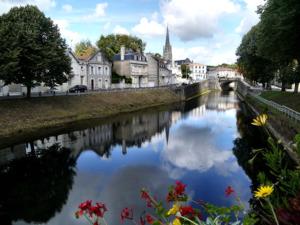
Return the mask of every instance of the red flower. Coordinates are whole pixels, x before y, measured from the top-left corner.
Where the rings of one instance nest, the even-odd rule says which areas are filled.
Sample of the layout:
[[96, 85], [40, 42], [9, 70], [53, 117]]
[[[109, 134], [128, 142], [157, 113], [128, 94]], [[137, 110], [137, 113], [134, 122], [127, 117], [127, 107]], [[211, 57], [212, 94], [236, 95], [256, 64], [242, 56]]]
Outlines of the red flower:
[[99, 225], [97, 221], [95, 221], [93, 225]]
[[121, 222], [123, 223], [125, 219], [133, 220], [133, 209], [131, 208], [127, 208], [127, 207], [123, 209], [121, 213]]
[[90, 200], [88, 200], [84, 202], [79, 205], [78, 208], [80, 208], [82, 210], [86, 210], [90, 208], [92, 203], [92, 201]]
[[146, 215], [146, 220], [149, 224], [153, 224], [155, 220], [154, 221], [153, 217], [149, 214]]
[[228, 197], [233, 193], [235, 192], [234, 189], [233, 190], [231, 186], [228, 186], [225, 191], [226, 198], [227, 197]]
[[146, 200], [147, 206], [148, 207], [152, 207], [152, 200], [148, 192], [144, 190], [142, 190], [141, 193], [141, 198], [145, 200]]
[[195, 210], [190, 206], [184, 206], [180, 207], [180, 212], [182, 216], [193, 215], [195, 214]]
[[185, 185], [179, 181], [176, 181], [175, 192], [175, 193], [178, 197], [178, 195], [183, 195], [184, 194], [186, 185]]

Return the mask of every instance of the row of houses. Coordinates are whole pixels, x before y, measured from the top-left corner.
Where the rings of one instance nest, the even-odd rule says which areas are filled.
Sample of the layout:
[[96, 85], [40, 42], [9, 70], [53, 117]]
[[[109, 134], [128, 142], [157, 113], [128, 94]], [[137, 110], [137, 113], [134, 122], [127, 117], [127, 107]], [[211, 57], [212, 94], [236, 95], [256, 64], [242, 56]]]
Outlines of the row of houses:
[[[158, 54], [148, 53], [144, 54], [138, 52], [134, 52], [129, 49], [125, 49], [125, 47], [121, 47], [120, 54], [116, 54], [111, 62], [106, 58], [103, 52], [99, 50], [91, 56], [86, 58], [78, 57], [69, 48], [67, 53], [71, 59], [72, 73], [72, 78], [67, 82], [58, 86], [53, 90], [41, 84], [41, 85], [32, 89], [32, 93], [40, 93], [56, 91], [59, 92], [65, 92], [76, 85], [85, 85], [88, 90], [93, 90], [130, 87], [134, 88], [164, 86], [174, 84], [179, 84], [185, 82], [197, 82], [212, 77], [230, 77], [236, 75], [236, 71], [227, 68], [217, 67], [210, 68], [206, 65], [194, 62], [188, 58], [183, 60], [173, 61], [172, 54], [172, 48], [169, 37], [169, 31], [167, 27], [166, 39], [163, 51], [163, 57], [156, 56]], [[10, 95], [26, 93], [25, 86], [18, 84], [13, 84], [6, 86], [0, 80], [0, 95]], [[126, 78], [118, 84], [112, 84], [112, 74], [117, 74]], [[189, 75], [189, 79], [182, 79], [183, 75], [181, 69], [182, 65], [187, 65], [190, 71]], [[130, 81], [129, 84], [125, 84], [125, 80]]]

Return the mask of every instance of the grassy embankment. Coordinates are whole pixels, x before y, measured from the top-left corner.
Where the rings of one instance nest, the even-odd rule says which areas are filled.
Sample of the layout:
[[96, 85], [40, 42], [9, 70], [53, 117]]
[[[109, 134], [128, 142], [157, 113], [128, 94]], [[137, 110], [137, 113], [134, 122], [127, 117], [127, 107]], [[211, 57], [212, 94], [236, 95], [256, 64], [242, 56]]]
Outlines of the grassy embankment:
[[121, 113], [130, 112], [139, 110], [150, 107], [168, 104], [180, 101], [179, 97], [169, 90], [138, 90], [140, 91], [125, 92], [97, 93], [89, 95], [73, 96], [62, 96], [39, 98], [26, 99], [0, 100], [0, 139], [29, 134], [33, 132], [38, 132], [46, 128], [63, 126], [66, 124], [94, 118], [103, 118]]
[[[287, 117], [280, 112], [258, 101], [251, 97], [247, 97], [247, 101], [248, 101], [261, 113], [266, 113], [269, 115], [269, 119], [272, 125], [277, 131], [279, 133], [283, 136], [289, 141], [292, 141], [297, 133], [300, 133], [300, 123], [294, 120]], [[300, 94], [291, 93], [274, 91], [262, 92], [261, 97], [265, 98], [265, 99], [273, 101], [279, 104], [284, 105], [299, 112], [300, 112]]]

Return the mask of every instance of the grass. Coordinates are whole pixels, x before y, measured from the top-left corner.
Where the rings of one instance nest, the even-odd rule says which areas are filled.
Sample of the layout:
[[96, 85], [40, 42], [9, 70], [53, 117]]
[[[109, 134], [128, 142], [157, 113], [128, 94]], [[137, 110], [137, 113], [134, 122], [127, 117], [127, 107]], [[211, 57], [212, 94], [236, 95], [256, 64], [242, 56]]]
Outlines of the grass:
[[66, 124], [89, 119], [102, 118], [126, 112], [130, 112], [154, 106], [158, 106], [180, 101], [179, 97], [169, 90], [137, 90], [139, 91], [125, 92], [99, 93], [95, 94], [78, 96], [62, 96], [39, 98], [26, 99], [0, 100], [0, 139], [11, 138], [15, 136], [25, 135], [42, 129], [63, 126]]
[[250, 103], [260, 114], [264, 113], [268, 114], [269, 120], [269, 121], [277, 132], [283, 136], [287, 140], [292, 141], [294, 138], [296, 134], [300, 133], [300, 123], [296, 122], [293, 120], [287, 117], [281, 113], [274, 109], [259, 101], [252, 97], [248, 96], [247, 98], [246, 96], [246, 101]]
[[268, 100], [270, 100], [282, 105], [284, 105], [296, 111], [300, 112], [300, 93], [283, 92], [275, 91], [266, 91], [261, 94], [262, 97]]

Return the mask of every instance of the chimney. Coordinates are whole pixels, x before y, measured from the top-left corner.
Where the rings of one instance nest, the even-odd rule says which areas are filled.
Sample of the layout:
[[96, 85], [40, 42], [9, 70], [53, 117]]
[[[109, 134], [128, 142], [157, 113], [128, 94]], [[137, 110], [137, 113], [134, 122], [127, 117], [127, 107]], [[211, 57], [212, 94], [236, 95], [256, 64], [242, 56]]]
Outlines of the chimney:
[[121, 60], [122, 61], [124, 61], [125, 57], [125, 46], [121, 46], [120, 54]]

